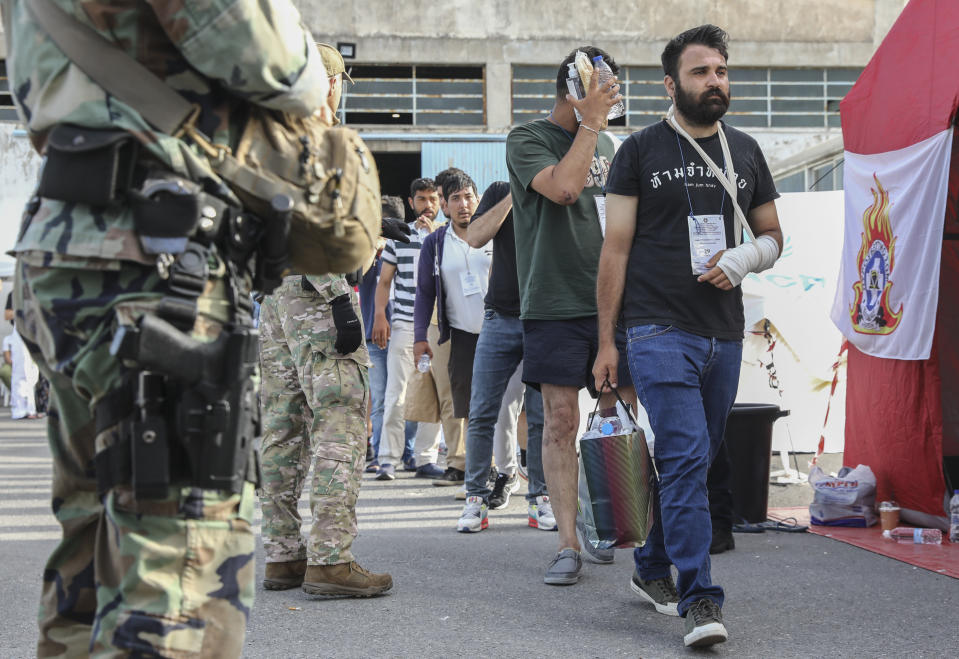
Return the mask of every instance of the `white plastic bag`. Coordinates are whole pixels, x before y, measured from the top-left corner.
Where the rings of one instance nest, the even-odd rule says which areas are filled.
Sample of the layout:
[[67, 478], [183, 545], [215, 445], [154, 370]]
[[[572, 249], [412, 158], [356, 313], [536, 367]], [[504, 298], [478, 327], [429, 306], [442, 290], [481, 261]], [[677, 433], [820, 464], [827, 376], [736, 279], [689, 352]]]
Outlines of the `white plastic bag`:
[[859, 465], [854, 469], [845, 466], [836, 477], [829, 476], [817, 465], [810, 468], [809, 481], [814, 491], [813, 502], [809, 505], [811, 523], [815, 525], [830, 526], [867, 527], [876, 524], [878, 519], [875, 509], [876, 477], [867, 465]]

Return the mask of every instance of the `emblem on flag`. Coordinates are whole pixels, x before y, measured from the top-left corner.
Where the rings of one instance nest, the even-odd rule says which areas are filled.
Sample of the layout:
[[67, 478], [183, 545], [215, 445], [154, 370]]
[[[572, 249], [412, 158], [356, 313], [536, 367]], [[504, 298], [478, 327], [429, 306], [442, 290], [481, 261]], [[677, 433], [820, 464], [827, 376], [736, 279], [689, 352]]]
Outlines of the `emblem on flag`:
[[892, 232], [890, 213], [891, 204], [888, 191], [883, 187], [877, 176], [873, 173], [876, 188], [871, 188], [873, 203], [862, 215], [864, 230], [857, 260], [860, 277], [853, 285], [854, 298], [850, 311], [853, 329], [863, 334], [888, 335], [895, 331], [902, 319], [903, 305], [895, 312], [890, 308], [890, 291], [893, 285], [891, 277], [895, 264], [895, 250], [896, 238]]

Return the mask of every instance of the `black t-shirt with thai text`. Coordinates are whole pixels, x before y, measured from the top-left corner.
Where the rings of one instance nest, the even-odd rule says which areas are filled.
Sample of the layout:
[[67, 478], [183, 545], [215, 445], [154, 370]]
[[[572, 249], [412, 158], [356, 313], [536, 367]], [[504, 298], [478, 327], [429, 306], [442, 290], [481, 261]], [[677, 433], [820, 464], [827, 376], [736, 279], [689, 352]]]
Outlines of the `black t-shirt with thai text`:
[[[621, 320], [627, 327], [646, 324], [672, 325], [697, 335], [735, 340], [743, 338], [744, 322], [741, 286], [724, 292], [708, 283], [700, 283], [692, 272], [688, 216], [693, 215], [723, 215], [727, 248], [735, 247], [733, 232], [735, 211], [727, 193], [694, 148], [674, 131], [664, 120], [626, 138], [611, 166], [607, 187], [607, 193], [639, 197], [634, 238], [628, 262]], [[737, 178], [738, 202], [747, 218], [749, 211], [778, 197], [769, 168], [756, 141], [745, 133], [723, 124]], [[696, 141], [716, 164], [725, 168], [718, 134]]]

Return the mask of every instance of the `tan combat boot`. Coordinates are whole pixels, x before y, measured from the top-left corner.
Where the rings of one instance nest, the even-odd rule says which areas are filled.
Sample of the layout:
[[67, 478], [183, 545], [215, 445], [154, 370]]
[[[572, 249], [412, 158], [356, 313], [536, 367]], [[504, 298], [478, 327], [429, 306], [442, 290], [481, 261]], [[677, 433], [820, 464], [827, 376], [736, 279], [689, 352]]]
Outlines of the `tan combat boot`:
[[284, 590], [298, 587], [303, 583], [305, 574], [307, 570], [307, 563], [306, 559], [283, 562], [266, 563], [265, 572], [265, 577], [263, 583], [264, 588], [270, 590]]
[[302, 588], [308, 594], [326, 596], [368, 597], [382, 593], [391, 589], [393, 584], [391, 576], [387, 573], [379, 574], [372, 573], [362, 567], [355, 562], [330, 565], [310, 565], [307, 569]]

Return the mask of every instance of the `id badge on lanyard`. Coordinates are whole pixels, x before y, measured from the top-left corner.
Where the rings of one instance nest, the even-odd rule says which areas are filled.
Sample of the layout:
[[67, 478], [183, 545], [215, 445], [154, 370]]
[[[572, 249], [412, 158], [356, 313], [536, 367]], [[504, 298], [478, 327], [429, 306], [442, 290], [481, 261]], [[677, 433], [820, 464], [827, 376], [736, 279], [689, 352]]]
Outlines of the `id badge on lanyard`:
[[471, 272], [461, 272], [460, 275], [462, 289], [464, 297], [466, 297], [482, 293], [481, 283], [478, 276]]
[[687, 217], [688, 223], [690, 250], [692, 273], [697, 276], [708, 272], [706, 264], [717, 253], [727, 248], [725, 229], [724, 216], [720, 214], [712, 215], [691, 215]]

